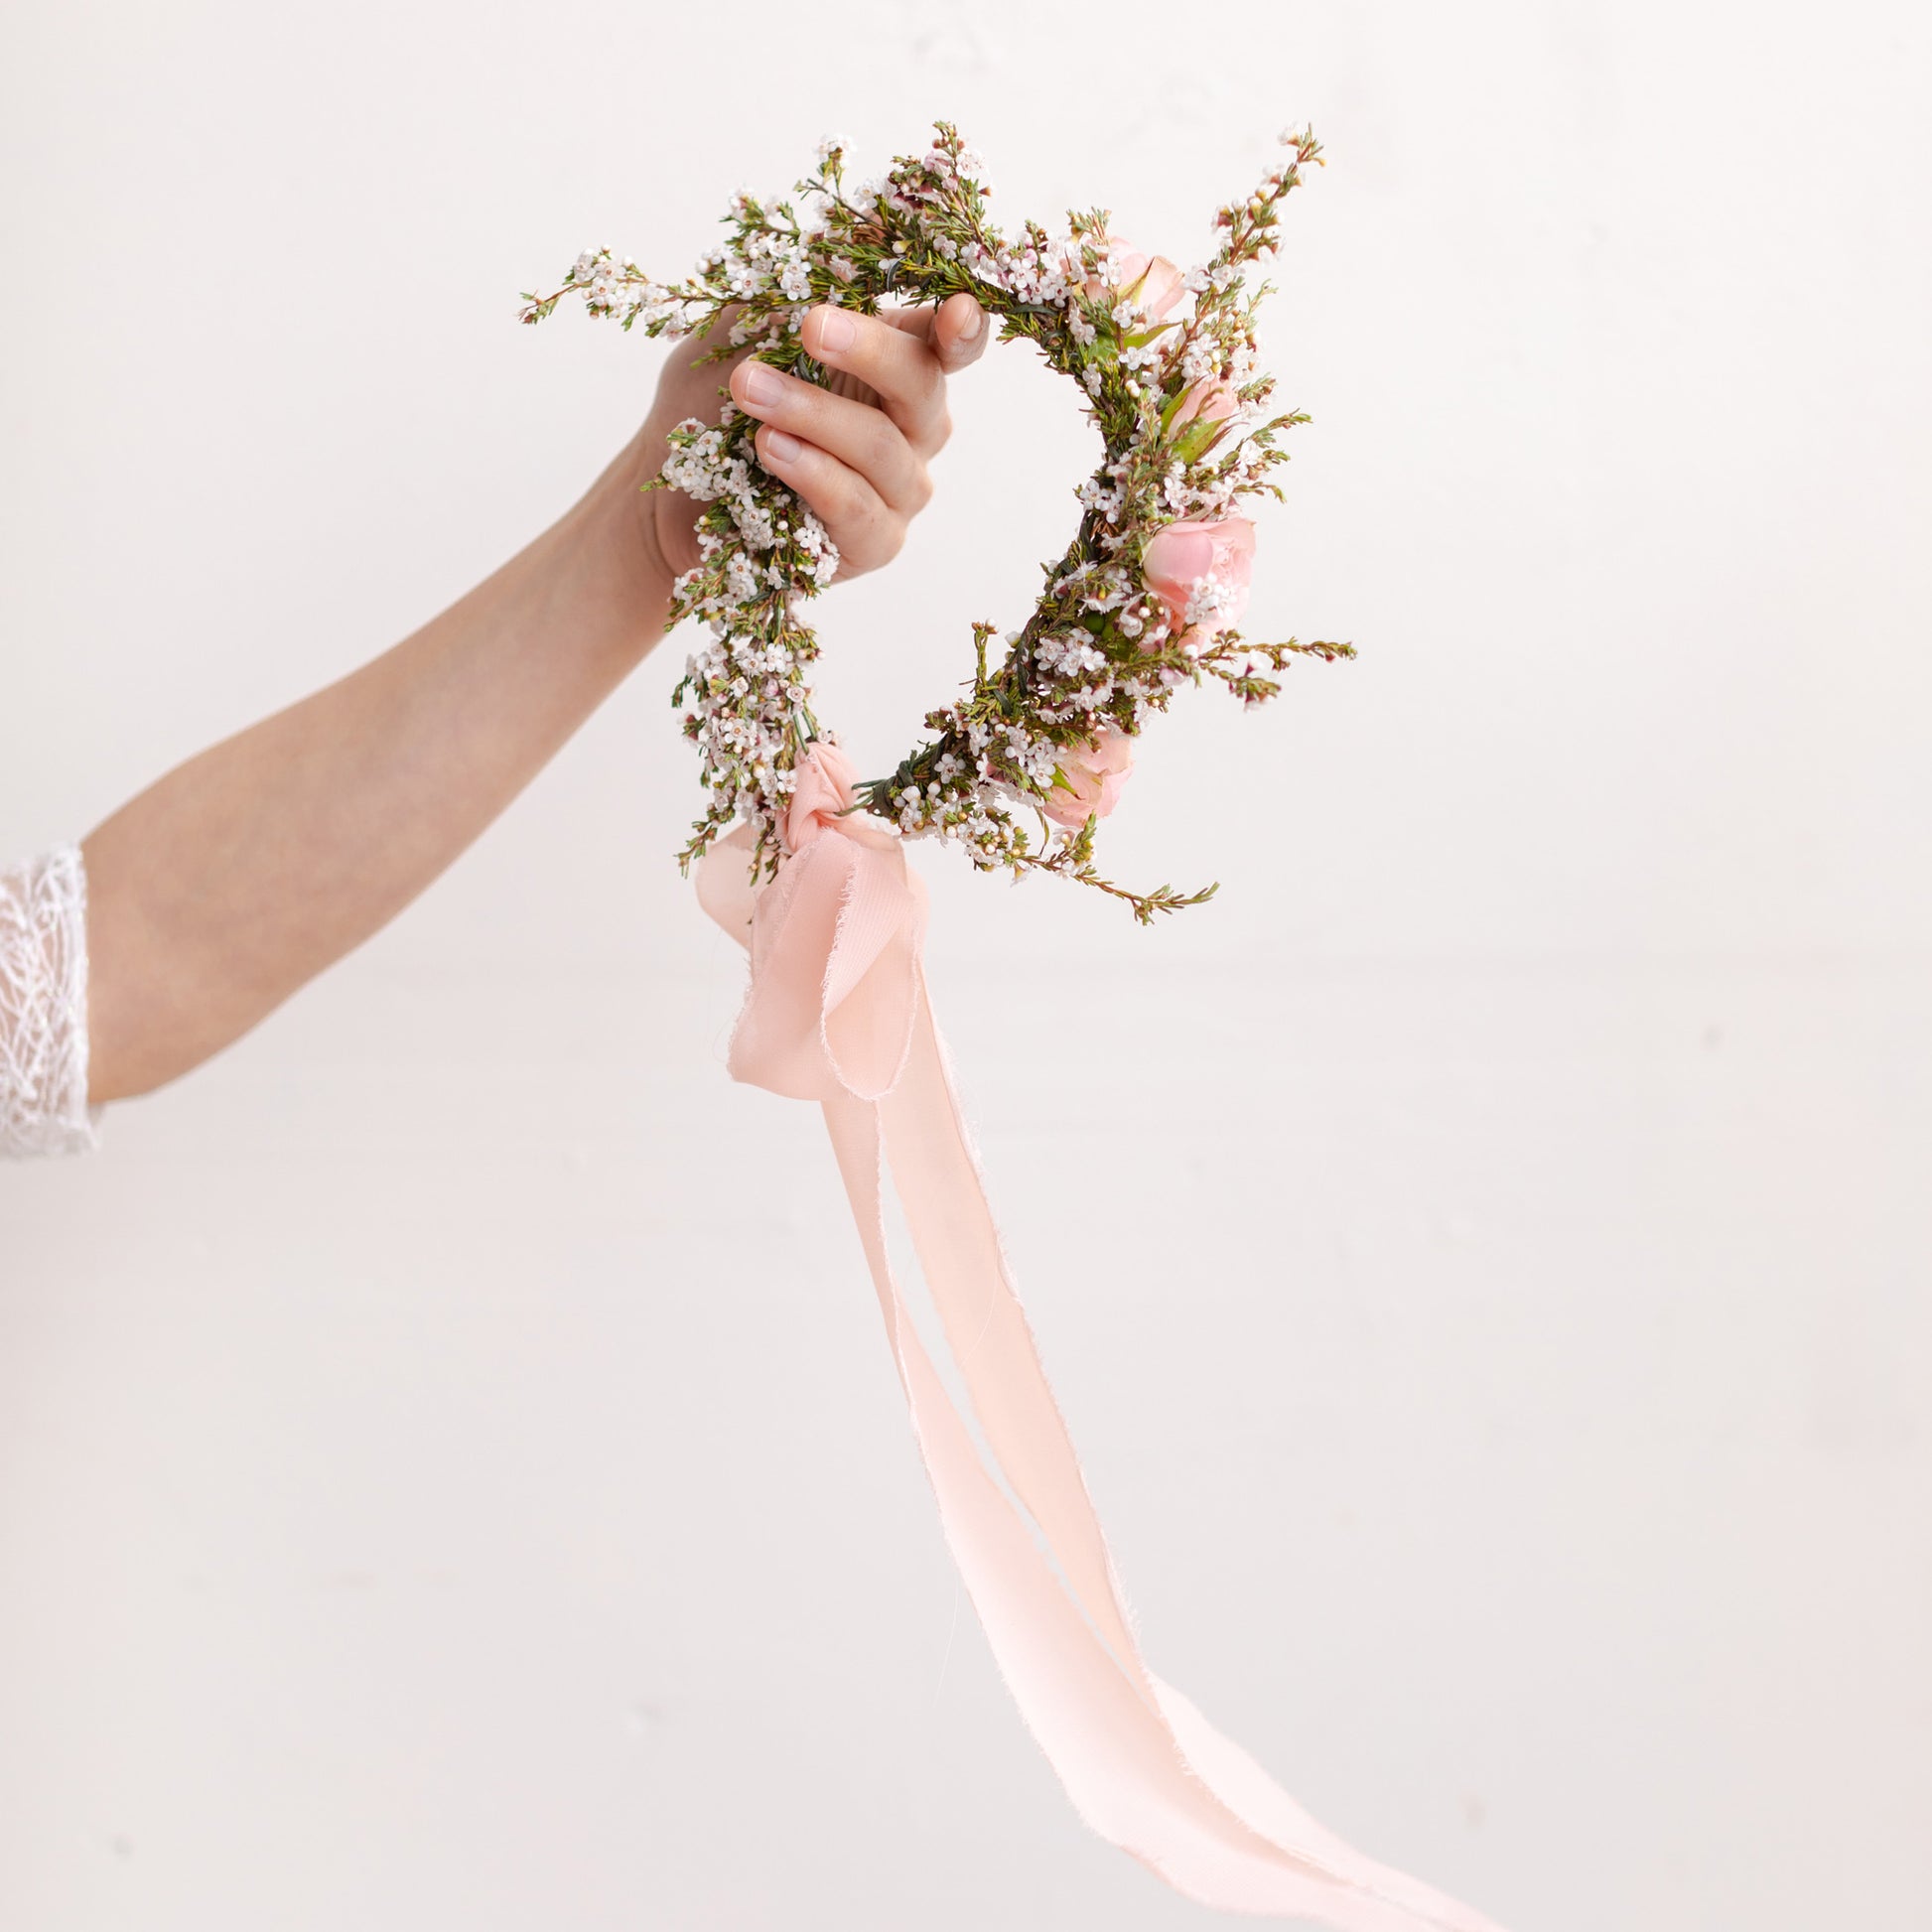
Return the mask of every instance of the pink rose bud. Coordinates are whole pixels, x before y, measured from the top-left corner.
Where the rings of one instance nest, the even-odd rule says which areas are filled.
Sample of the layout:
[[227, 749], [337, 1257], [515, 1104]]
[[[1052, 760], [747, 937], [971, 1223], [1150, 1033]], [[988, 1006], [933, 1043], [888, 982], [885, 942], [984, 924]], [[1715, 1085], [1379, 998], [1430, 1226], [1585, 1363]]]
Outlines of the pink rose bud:
[[1240, 405], [1238, 396], [1233, 386], [1219, 377], [1212, 377], [1195, 384], [1186, 391], [1170, 427], [1174, 431], [1197, 419], [1203, 422], [1224, 422], [1236, 412]]
[[1157, 319], [1166, 317], [1176, 307], [1186, 293], [1182, 271], [1167, 257], [1156, 256], [1147, 266], [1141, 287], [1128, 286], [1122, 292], [1131, 296], [1145, 313]]
[[1211, 634], [1236, 623], [1248, 605], [1255, 543], [1254, 525], [1246, 518], [1233, 517], [1214, 522], [1191, 519], [1165, 525], [1146, 544], [1141, 562], [1148, 586], [1168, 608], [1174, 624]]
[[1066, 829], [1079, 830], [1091, 815], [1106, 816], [1114, 809], [1132, 765], [1132, 740], [1110, 724], [1093, 740], [1057, 751], [1058, 773], [1041, 806], [1047, 817]]
[[843, 753], [827, 740], [814, 740], [794, 768], [794, 783], [781, 825], [784, 849], [795, 853], [816, 840], [823, 833], [827, 819], [838, 815], [854, 803], [855, 770]]
[[1108, 234], [1102, 243], [1117, 250], [1117, 281], [1110, 286], [1100, 275], [1089, 276], [1084, 286], [1086, 294], [1096, 302], [1110, 296], [1132, 298], [1145, 313], [1157, 319], [1167, 316], [1179, 302], [1186, 292], [1182, 271], [1165, 257], [1153, 257], [1124, 243], [1123, 238]]

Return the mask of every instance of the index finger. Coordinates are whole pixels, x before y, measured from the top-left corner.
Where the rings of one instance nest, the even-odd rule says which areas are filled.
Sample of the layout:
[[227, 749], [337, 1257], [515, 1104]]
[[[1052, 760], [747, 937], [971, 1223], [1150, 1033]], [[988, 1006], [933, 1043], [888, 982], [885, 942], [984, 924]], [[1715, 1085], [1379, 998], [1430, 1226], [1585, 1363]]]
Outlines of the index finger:
[[849, 374], [878, 395], [880, 407], [921, 457], [932, 455], [945, 443], [950, 426], [945, 409], [945, 379], [938, 356], [920, 332], [899, 327], [886, 315], [871, 316], [827, 304], [810, 310], [799, 333], [804, 349], [830, 368]]

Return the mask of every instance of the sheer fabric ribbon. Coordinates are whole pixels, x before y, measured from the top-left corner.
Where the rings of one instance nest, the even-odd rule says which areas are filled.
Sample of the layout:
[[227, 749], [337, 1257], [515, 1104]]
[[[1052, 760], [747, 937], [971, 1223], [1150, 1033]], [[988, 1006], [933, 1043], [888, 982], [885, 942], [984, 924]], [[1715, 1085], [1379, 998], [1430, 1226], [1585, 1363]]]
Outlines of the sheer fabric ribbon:
[[[873, 816], [852, 811], [852, 771], [836, 749], [821, 742], [800, 762], [777, 874], [759, 890], [749, 884], [749, 834], [741, 827], [699, 872], [700, 902], [751, 954], [751, 986], [731, 1040], [728, 1068], [736, 1079], [821, 1104], [948, 1542], [1001, 1670], [1029, 1725], [1086, 1824], [1186, 1895], [1225, 1912], [1310, 1919], [1349, 1932], [1500, 1932], [1487, 1917], [1357, 1852], [1315, 1822], [1250, 1757], [1145, 1666], [1085, 1483], [1007, 1265], [929, 1005], [922, 962], [926, 897], [895, 834]], [[883, 1208], [889, 1173], [979, 1429], [1007, 1486], [1000, 1487], [913, 1327], [888, 1256]]]

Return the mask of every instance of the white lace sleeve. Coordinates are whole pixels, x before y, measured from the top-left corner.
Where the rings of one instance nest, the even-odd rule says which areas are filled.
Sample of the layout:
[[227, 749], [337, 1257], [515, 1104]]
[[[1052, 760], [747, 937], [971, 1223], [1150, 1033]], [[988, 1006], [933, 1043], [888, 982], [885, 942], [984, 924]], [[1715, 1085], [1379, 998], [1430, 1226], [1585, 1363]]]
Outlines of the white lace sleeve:
[[87, 1105], [87, 968], [84, 867], [79, 849], [66, 845], [29, 864], [0, 871], [0, 1158], [84, 1151], [96, 1147], [99, 1111]]

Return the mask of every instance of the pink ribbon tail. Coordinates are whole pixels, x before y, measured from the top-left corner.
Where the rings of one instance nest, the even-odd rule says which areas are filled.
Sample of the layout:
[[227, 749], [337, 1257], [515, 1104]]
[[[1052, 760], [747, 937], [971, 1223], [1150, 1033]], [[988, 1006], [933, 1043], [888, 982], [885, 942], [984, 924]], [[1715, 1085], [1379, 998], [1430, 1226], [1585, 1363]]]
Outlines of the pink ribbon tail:
[[[1087, 1825], [1190, 1898], [1230, 1913], [1313, 1920], [1345, 1932], [1501, 1932], [1490, 1919], [1411, 1877], [1366, 1858], [1317, 1823], [1251, 1758], [1144, 1665], [1096, 1514], [1008, 1267], [929, 1004], [921, 958], [926, 897], [895, 834], [874, 819], [813, 817], [762, 891], [749, 883], [749, 837], [741, 828], [699, 872], [700, 902], [752, 955], [752, 981], [728, 1054], [734, 1078], [821, 1103], [948, 1542], [997, 1661], [1026, 1722]], [[884, 1211], [889, 1173], [952, 1354], [1003, 1489], [917, 1336], [888, 1257]]]

